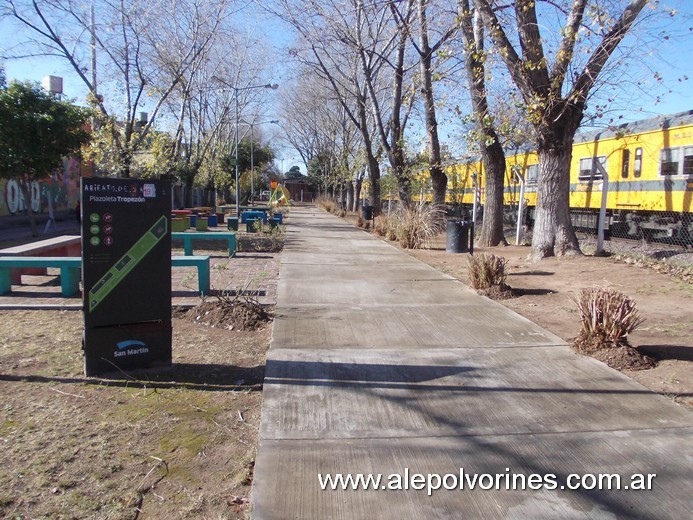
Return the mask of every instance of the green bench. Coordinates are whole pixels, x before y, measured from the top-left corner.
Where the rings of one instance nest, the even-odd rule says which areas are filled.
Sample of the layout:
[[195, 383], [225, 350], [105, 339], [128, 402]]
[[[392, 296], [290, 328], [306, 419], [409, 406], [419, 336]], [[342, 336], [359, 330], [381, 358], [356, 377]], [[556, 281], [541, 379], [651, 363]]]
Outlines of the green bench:
[[12, 268], [60, 268], [61, 292], [62, 296], [69, 297], [79, 292], [79, 288], [81, 264], [81, 257], [35, 257], [17, 256], [15, 257], [0, 257], [0, 294], [11, 292], [12, 276], [11, 277]]
[[[72, 257], [81, 255], [81, 235], [64, 235], [3, 249], [0, 249], [0, 257]], [[17, 268], [12, 268], [11, 275], [12, 284], [21, 284], [21, 274], [42, 275], [46, 275], [46, 267], [19, 267]]]
[[228, 246], [229, 256], [232, 257], [235, 255], [236, 245], [235, 233], [231, 232], [172, 232], [171, 234], [172, 240], [183, 240], [184, 251], [186, 256], [193, 256], [193, 246], [192, 242], [196, 240], [223, 240], [228, 242]]
[[197, 268], [198, 276], [198, 289], [201, 294], [208, 294], [210, 291], [210, 256], [172, 256], [171, 258], [173, 267], [188, 266], [193, 266]]
[[[21, 267], [60, 268], [61, 296], [69, 297], [79, 292], [80, 273], [82, 257], [0, 257], [0, 295], [11, 292], [11, 272], [13, 268]], [[198, 278], [198, 291], [203, 294], [208, 294], [210, 290], [210, 256], [171, 256], [171, 267], [193, 266], [197, 268]]]

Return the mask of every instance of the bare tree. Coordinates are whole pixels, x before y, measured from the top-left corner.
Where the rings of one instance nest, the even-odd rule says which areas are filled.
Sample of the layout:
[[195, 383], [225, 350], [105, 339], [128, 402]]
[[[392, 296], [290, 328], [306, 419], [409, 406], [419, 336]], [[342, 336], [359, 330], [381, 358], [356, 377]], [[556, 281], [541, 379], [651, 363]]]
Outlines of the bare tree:
[[346, 205], [350, 210], [354, 208], [354, 187], [352, 181], [363, 175], [363, 167], [360, 163], [358, 150], [362, 149], [361, 135], [334, 94], [332, 86], [308, 67], [303, 67], [300, 72], [299, 79], [289, 88], [285, 89], [282, 98], [282, 105], [284, 110], [283, 125], [286, 140], [296, 149], [308, 168], [308, 173], [319, 185], [320, 191], [331, 195], [348, 193]]
[[[580, 254], [579, 244], [571, 223], [569, 211], [569, 170], [572, 143], [585, 111], [587, 99], [611, 55], [632, 27], [648, 0], [601, 2], [582, 0], [539, 2], [535, 0], [515, 0], [506, 12], [500, 10], [500, 3], [493, 0], [474, 0], [492, 40], [522, 96], [527, 109], [527, 115], [536, 130], [538, 155], [540, 164], [536, 214], [531, 257], [536, 260], [555, 255]], [[541, 16], [565, 16], [556, 47], [548, 50], [553, 51], [553, 64], [544, 43], [537, 14], [538, 4], [545, 10]], [[588, 55], [587, 61], [579, 62], [578, 43], [584, 43], [582, 55]], [[519, 51], [511, 38], [516, 38]], [[589, 48], [590, 39], [596, 44]], [[611, 13], [605, 9], [611, 5]], [[586, 16], [592, 17], [587, 24]], [[583, 38], [581, 30], [588, 36]]]
[[294, 54], [313, 68], [329, 82], [349, 117], [362, 134], [365, 159], [370, 178], [370, 202], [375, 208], [376, 215], [380, 210], [380, 168], [378, 158], [381, 153], [385, 155], [398, 182], [400, 200], [407, 205], [409, 199], [409, 174], [406, 163], [404, 134], [408, 117], [415, 99], [412, 76], [416, 64], [408, 53], [409, 32], [414, 11], [412, 2], [408, 2], [409, 8], [400, 13], [392, 2], [366, 2], [354, 0], [346, 4], [333, 0], [326, 2], [311, 1], [299, 4], [288, 0], [279, 0], [280, 8], [278, 14], [295, 28], [305, 43], [305, 49], [296, 49]]
[[[168, 111], [175, 122], [174, 138], [175, 146], [170, 152], [170, 161], [176, 165], [173, 173], [185, 183], [185, 205], [192, 205], [193, 186], [203, 186], [205, 196], [210, 198], [219, 190], [226, 199], [235, 177], [231, 175], [232, 166], [228, 159], [234, 152], [235, 128], [235, 92], [225, 84], [235, 85], [241, 89], [250, 85], [264, 85], [270, 82], [266, 64], [270, 63], [269, 52], [263, 42], [253, 35], [254, 31], [250, 29], [245, 33], [222, 30], [216, 35], [214, 43], [193, 65], [186, 70], [167, 102]], [[242, 119], [250, 118], [249, 113], [262, 118], [260, 107], [267, 104], [267, 89], [252, 89], [238, 90], [239, 114], [243, 115]]]
[[[368, 10], [363, 2], [357, 1], [356, 6], [357, 21], [364, 30], [355, 32], [355, 41], [351, 42], [359, 57], [372, 111], [373, 118], [382, 149], [388, 158], [392, 172], [397, 180], [399, 201], [406, 207], [411, 203], [411, 180], [407, 165], [404, 137], [408, 119], [415, 97], [414, 91], [405, 91], [406, 79], [415, 66], [406, 62], [408, 37], [414, 12], [413, 2], [407, 2], [404, 11], [398, 10], [394, 2], [389, 2], [382, 6], [374, 2]], [[388, 103], [379, 94], [380, 72], [388, 69], [391, 87], [388, 110], [384, 106]], [[385, 18], [384, 9], [389, 9], [391, 13], [391, 23]], [[378, 185], [378, 202], [375, 213], [379, 213], [380, 188]]]
[[503, 197], [505, 166], [505, 156], [489, 105], [486, 87], [486, 62], [487, 56], [485, 51], [483, 26], [481, 19], [470, 5], [469, 0], [458, 0], [458, 16], [464, 48], [463, 50], [466, 76], [472, 103], [472, 111], [476, 129], [475, 136], [478, 144], [485, 173], [485, 197], [484, 216], [479, 237], [479, 246], [495, 246], [506, 243], [503, 227]]
[[[433, 192], [432, 203], [444, 206], [447, 187], [447, 177], [443, 170], [434, 91], [434, 79], [436, 54], [457, 31], [457, 23], [444, 15], [444, 11], [438, 9], [434, 14], [433, 19], [438, 21], [437, 25], [446, 24], [439, 32], [435, 42], [431, 42], [431, 35], [432, 31], [429, 14], [429, 10], [433, 2], [429, 0], [416, 0], [407, 4], [405, 10], [411, 10], [410, 4], [414, 3], [416, 14], [415, 18], [418, 23], [418, 40], [414, 40], [412, 33], [413, 46], [419, 57], [419, 80], [423, 106], [424, 122], [426, 127], [429, 169]], [[395, 3], [391, 3], [393, 10], [398, 16], [403, 30], [407, 30], [408, 19], [400, 13]], [[411, 27], [408, 32], [413, 33], [415, 28]]]
[[[104, 134], [103, 139], [109, 139], [115, 159], [112, 166], [120, 176], [130, 176], [134, 153], [145, 145], [147, 136], [157, 116], [185, 74], [208, 51], [228, 13], [229, 0], [172, 0], [160, 1], [102, 0], [86, 5], [76, 0], [7, 0], [6, 13], [30, 32], [30, 36], [15, 52], [16, 57], [41, 54], [65, 58], [90, 91], [90, 101], [101, 115], [100, 131]], [[98, 54], [100, 67], [98, 76], [95, 68]], [[146, 120], [139, 114], [146, 111], [150, 115]]]
[[[292, 56], [304, 66], [309, 68], [331, 88], [335, 99], [342, 106], [344, 113], [360, 133], [371, 188], [370, 201], [378, 213], [380, 208], [380, 166], [378, 158], [379, 152], [374, 136], [370, 94], [364, 73], [362, 57], [354, 49], [357, 38], [353, 33], [368, 30], [362, 18], [355, 16], [353, 6], [348, 8], [337, 2], [318, 3], [313, 1], [299, 5], [287, 0], [279, 0], [279, 6], [274, 13], [293, 27], [299, 35], [301, 43], [290, 51]], [[377, 57], [365, 57], [366, 65], [373, 67]]]

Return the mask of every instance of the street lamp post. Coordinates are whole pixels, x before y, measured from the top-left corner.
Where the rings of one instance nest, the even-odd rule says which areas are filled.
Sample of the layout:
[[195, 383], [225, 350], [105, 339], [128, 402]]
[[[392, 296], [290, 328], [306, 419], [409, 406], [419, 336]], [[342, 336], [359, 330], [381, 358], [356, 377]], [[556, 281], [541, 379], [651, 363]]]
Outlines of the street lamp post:
[[243, 87], [238, 87], [230, 84], [220, 78], [214, 76], [213, 79], [220, 82], [234, 91], [235, 111], [235, 187], [235, 196], [236, 216], [240, 218], [240, 194], [239, 171], [239, 127], [240, 121], [238, 93], [241, 91], [262, 88], [276, 90], [279, 85], [275, 83], [276, 84], [255, 85]]

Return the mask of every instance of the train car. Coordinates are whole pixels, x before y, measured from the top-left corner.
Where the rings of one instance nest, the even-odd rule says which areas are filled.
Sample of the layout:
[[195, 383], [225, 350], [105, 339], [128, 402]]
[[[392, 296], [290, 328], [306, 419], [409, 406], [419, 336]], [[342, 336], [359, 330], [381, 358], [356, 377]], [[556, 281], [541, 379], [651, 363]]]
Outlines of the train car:
[[[570, 176], [570, 204], [573, 223], [578, 230], [596, 230], [599, 210], [606, 181], [607, 228], [612, 235], [653, 239], [666, 239], [684, 245], [691, 245], [693, 234], [693, 110], [666, 116], [662, 116], [626, 124], [611, 129], [577, 134], [573, 145]], [[524, 201], [529, 210], [529, 222], [531, 226], [536, 201], [537, 183], [539, 167], [537, 154], [531, 150], [506, 156], [504, 203], [510, 207], [518, 205], [520, 193], [518, 174], [525, 180]], [[447, 203], [471, 207], [476, 196], [478, 206], [484, 205], [484, 170], [478, 159], [472, 158], [447, 168], [448, 182]]]
[[570, 204], [576, 226], [591, 228], [596, 227], [596, 215], [601, 204], [602, 194], [607, 179], [607, 208], [612, 234], [650, 238], [670, 238], [689, 243], [693, 235], [691, 216], [693, 189], [693, 111], [653, 118], [623, 125], [606, 131], [579, 134], [574, 141], [571, 168]]

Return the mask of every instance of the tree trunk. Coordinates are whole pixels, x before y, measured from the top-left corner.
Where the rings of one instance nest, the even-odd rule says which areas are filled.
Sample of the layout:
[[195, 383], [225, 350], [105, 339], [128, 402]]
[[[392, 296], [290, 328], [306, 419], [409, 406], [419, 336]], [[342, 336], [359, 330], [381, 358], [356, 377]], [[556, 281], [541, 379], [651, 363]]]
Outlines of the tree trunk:
[[[370, 187], [370, 194], [369, 203], [373, 208], [375, 217], [381, 213], [381, 203], [380, 180], [380, 171], [378, 162], [376, 158], [371, 155], [369, 150], [368, 167]], [[359, 192], [361, 187], [359, 183]]]
[[419, 0], [417, 7], [419, 20], [420, 64], [420, 72], [423, 83], [422, 90], [427, 138], [427, 144], [429, 156], [429, 173], [432, 183], [432, 204], [444, 206], [447, 187], [447, 177], [443, 171], [434, 97], [432, 76], [433, 72], [432, 63], [432, 51], [429, 43], [425, 0]]
[[565, 110], [560, 120], [555, 120], [539, 129], [538, 148], [539, 173], [535, 219], [532, 240], [531, 260], [537, 261], [550, 256], [566, 256], [582, 254], [570, 217], [569, 197], [570, 185], [570, 165], [572, 153], [572, 142], [582, 116], [582, 110]]
[[339, 184], [339, 205], [341, 210], [346, 210], [347, 206], [347, 198], [348, 190], [346, 181], [341, 181]]
[[185, 207], [190, 208], [193, 206], [193, 186], [194, 178], [186, 178], [185, 181], [184, 203]]
[[356, 180], [356, 184], [354, 192], [353, 211], [358, 213], [359, 209], [360, 209], [361, 195], [363, 179], [359, 178]]
[[488, 101], [485, 86], [485, 57], [483, 40], [484, 36], [481, 20], [470, 8], [468, 0], [459, 0], [460, 25], [466, 48], [465, 57], [465, 67], [472, 104], [472, 108], [485, 175], [485, 200], [484, 215], [478, 241], [480, 246], [489, 247], [506, 244], [503, 227], [503, 196], [505, 169], [505, 155], [489, 113]]
[[388, 154], [390, 163], [397, 185], [398, 196], [402, 207], [407, 208], [411, 206], [411, 180], [408, 175], [405, 168], [404, 151], [399, 145], [391, 149]]
[[120, 166], [119, 177], [124, 178], [130, 178], [131, 174], [132, 156], [129, 149], [126, 147], [120, 151]]
[[346, 184], [347, 193], [346, 194], [346, 207], [347, 211], [351, 211], [354, 206], [354, 185], [353, 181], [349, 180]]
[[502, 148], [496, 136], [489, 146], [482, 146], [482, 160], [485, 171], [485, 202], [483, 218], [480, 234], [478, 241], [480, 247], [491, 247], [499, 245], [507, 245], [503, 227], [503, 206], [505, 163], [505, 156]]
[[31, 233], [32, 237], [38, 237], [38, 232], [35, 217], [32, 206], [31, 201], [31, 181], [21, 178], [20, 179], [18, 184], [24, 198], [25, 207], [26, 207], [31, 229]]

